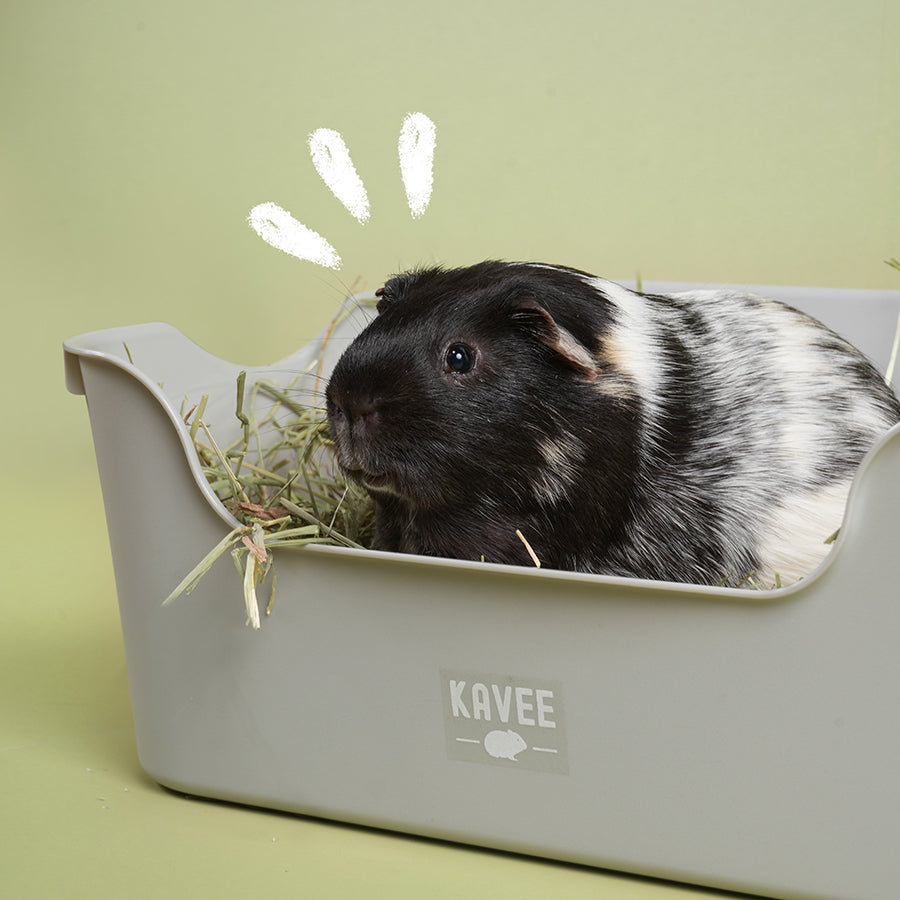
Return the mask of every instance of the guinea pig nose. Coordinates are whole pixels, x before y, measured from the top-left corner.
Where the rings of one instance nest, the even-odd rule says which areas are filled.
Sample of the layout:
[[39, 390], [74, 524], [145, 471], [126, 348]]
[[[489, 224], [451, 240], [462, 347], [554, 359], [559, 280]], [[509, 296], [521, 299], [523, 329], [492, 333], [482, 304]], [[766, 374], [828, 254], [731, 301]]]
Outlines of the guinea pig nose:
[[350, 423], [360, 423], [365, 426], [372, 424], [378, 418], [378, 404], [373, 398], [363, 399], [359, 398], [354, 402], [349, 402], [342, 404], [342, 410], [345, 416]]

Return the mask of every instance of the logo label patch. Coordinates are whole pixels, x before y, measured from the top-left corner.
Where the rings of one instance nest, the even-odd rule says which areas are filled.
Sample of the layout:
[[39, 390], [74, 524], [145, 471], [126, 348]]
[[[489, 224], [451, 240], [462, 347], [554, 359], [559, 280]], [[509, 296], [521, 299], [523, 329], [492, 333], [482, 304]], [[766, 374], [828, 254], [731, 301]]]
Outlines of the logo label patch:
[[441, 669], [441, 682], [448, 756], [452, 759], [562, 774], [568, 773], [562, 686], [561, 682]]

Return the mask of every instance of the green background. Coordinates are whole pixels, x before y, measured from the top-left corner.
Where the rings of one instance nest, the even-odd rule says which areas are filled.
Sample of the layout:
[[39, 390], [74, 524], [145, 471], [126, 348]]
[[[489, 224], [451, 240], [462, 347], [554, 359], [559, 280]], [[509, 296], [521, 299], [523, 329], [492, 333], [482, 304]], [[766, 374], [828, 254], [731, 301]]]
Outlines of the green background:
[[[0, 860], [5, 894], [18, 897], [175, 896], [432, 896], [670, 898], [701, 895], [691, 889], [285, 816], [181, 799], [153, 785], [137, 765], [109, 555], [84, 402], [63, 391], [61, 341], [73, 333], [155, 319], [170, 321], [218, 356], [258, 364], [285, 356], [316, 334], [348, 289], [375, 289], [388, 274], [419, 263], [464, 264], [488, 257], [557, 261], [616, 278], [894, 288], [900, 284], [883, 259], [900, 254], [900, 5], [894, 0], [530, 2], [378, 3], [13, 1], [0, 2], [0, 290], [3, 331], [3, 569], [0, 684]], [[339, 273], [299, 261], [266, 245], [246, 224], [252, 206], [273, 200], [331, 241], [345, 262]], [[437, 125], [434, 195], [426, 215], [414, 221], [405, 205], [396, 147], [401, 120], [411, 111], [425, 112]], [[341, 131], [370, 196], [372, 219], [362, 227], [335, 199], [310, 164], [306, 136], [320, 126]]]

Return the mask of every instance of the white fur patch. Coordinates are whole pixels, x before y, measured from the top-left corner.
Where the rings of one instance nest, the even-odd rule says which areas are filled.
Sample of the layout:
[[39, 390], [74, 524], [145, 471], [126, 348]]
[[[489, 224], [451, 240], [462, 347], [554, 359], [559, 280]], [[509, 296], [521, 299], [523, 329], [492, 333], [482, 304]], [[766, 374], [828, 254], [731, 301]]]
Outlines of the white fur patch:
[[815, 491], [787, 497], [774, 512], [758, 543], [759, 558], [766, 561], [766, 568], [754, 574], [754, 579], [765, 586], [773, 585], [777, 577], [782, 585], [787, 585], [810, 573], [823, 561], [833, 546], [824, 542], [841, 526], [851, 482], [849, 480], [832, 484]]
[[574, 481], [577, 475], [577, 464], [583, 453], [583, 449], [579, 441], [570, 434], [565, 433], [559, 438], [554, 439], [548, 438], [540, 441], [538, 446], [546, 468], [541, 472], [535, 487], [535, 495], [547, 504], [554, 504], [567, 495], [568, 488]]
[[590, 278], [585, 281], [608, 298], [616, 311], [616, 321], [605, 343], [604, 354], [613, 364], [616, 370], [627, 378], [635, 387], [638, 394], [646, 404], [651, 422], [653, 418], [653, 399], [660, 396], [662, 379], [659, 360], [658, 339], [654, 332], [654, 319], [647, 313], [646, 301], [642, 296], [606, 279]]

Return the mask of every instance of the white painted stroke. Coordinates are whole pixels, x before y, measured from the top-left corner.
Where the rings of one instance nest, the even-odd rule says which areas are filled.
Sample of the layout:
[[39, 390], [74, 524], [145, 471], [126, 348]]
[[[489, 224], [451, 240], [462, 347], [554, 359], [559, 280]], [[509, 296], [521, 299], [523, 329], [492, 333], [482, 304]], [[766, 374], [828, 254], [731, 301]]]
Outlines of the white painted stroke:
[[401, 173], [407, 197], [408, 204], [413, 217], [419, 217], [424, 213], [430, 201], [433, 187], [433, 163], [436, 140], [436, 127], [430, 118], [421, 113], [411, 113], [406, 116], [402, 124], [398, 145]]
[[313, 163], [318, 173], [337, 198], [362, 225], [367, 222], [370, 215], [369, 202], [366, 190], [354, 166], [348, 149], [340, 133], [331, 129], [319, 128], [309, 136], [308, 143]]
[[341, 258], [333, 247], [326, 239], [297, 220], [286, 210], [271, 201], [257, 205], [252, 209], [248, 218], [250, 225], [262, 239], [275, 248], [301, 259], [334, 269], [341, 268]]

